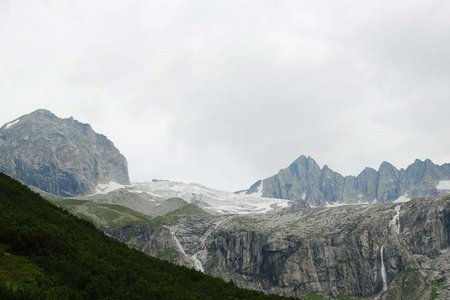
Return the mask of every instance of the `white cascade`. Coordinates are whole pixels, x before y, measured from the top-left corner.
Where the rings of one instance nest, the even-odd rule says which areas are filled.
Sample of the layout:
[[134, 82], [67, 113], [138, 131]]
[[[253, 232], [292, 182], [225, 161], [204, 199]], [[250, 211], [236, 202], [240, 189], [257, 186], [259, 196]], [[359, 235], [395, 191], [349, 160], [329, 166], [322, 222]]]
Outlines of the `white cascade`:
[[395, 232], [398, 234], [400, 234], [400, 217], [401, 205], [397, 205], [395, 208], [396, 213], [391, 221], [390, 220], [389, 227], [393, 227]]
[[176, 244], [179, 251], [187, 260], [191, 262], [195, 269], [198, 271], [204, 272], [203, 264], [201, 262], [197, 257], [196, 255], [192, 256], [189, 256], [185, 251], [185, 250], [181, 244], [181, 243], [176, 235], [173, 230], [170, 230], [172, 237]]
[[205, 272], [204, 269], [202, 262], [197, 258], [197, 254], [195, 254], [189, 258], [191, 259], [191, 260], [194, 266], [197, 271], [200, 271], [204, 273]]
[[387, 278], [386, 269], [384, 263], [384, 246], [383, 244], [380, 250], [381, 258], [381, 273], [383, 284], [383, 291], [387, 291], [388, 288], [387, 283]]

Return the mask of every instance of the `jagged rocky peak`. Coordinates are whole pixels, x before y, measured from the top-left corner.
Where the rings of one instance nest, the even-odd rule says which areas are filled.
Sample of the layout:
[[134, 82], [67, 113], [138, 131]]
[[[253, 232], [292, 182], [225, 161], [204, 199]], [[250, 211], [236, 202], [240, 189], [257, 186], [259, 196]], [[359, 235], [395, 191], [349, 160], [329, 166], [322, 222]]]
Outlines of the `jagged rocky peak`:
[[377, 199], [381, 202], [389, 202], [395, 200], [401, 196], [401, 191], [400, 182], [401, 184], [400, 175], [400, 171], [391, 164], [384, 161], [380, 166], [378, 173], [379, 174], [377, 192]]
[[407, 168], [399, 170], [389, 162], [382, 162], [378, 170], [371, 168], [366, 168], [357, 176], [343, 176], [326, 166], [321, 169], [317, 162], [309, 156], [302, 155], [286, 168], [279, 171], [277, 175], [264, 179], [262, 186], [259, 181], [246, 191], [247, 195], [258, 193], [266, 197], [287, 199], [295, 201], [299, 199], [307, 201], [312, 206], [325, 206], [343, 203], [365, 203], [403, 201], [416, 197], [435, 197], [447, 193], [450, 189], [450, 167], [448, 163], [441, 166], [436, 165], [430, 160], [417, 160]]
[[377, 171], [381, 174], [385, 174], [391, 176], [398, 176], [399, 170], [389, 162], [383, 161], [379, 168], [379, 171]]
[[377, 185], [379, 177], [378, 173], [375, 169], [366, 167], [357, 177], [358, 185], [359, 188], [363, 194], [367, 195], [367, 197], [370, 201], [370, 202], [374, 201], [377, 197]]
[[[258, 194], [261, 190], [262, 192], [263, 183], [264, 185], [263, 180], [260, 180], [256, 182], [245, 192], [248, 192], [248, 194]], [[241, 191], [240, 191], [236, 193], [238, 193], [238, 194], [243, 192]]]
[[81, 123], [72, 117], [64, 119], [58, 117], [48, 110], [40, 109], [3, 125], [0, 129], [0, 171], [12, 176], [29, 185], [34, 186], [44, 191], [61, 196], [86, 195], [94, 192], [97, 184], [113, 181], [122, 184], [129, 184], [127, 162], [125, 158], [106, 136], [96, 133], [89, 124]]
[[298, 169], [303, 170], [320, 170], [320, 166], [317, 163], [313, 158], [309, 156], [302, 155], [294, 161], [291, 165], [291, 167], [292, 167], [296, 166]]
[[414, 163], [407, 167], [405, 171], [405, 176], [406, 174], [407, 179], [422, 179], [426, 177], [430, 179], [438, 179], [440, 174], [439, 167], [432, 162], [431, 160], [427, 159], [423, 161], [416, 159]]

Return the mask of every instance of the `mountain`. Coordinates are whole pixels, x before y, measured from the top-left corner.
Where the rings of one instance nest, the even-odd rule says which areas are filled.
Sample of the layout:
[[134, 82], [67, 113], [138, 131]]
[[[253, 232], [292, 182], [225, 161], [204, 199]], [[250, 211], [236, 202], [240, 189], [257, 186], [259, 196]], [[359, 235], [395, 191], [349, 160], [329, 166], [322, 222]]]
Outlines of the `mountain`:
[[[193, 270], [186, 269], [145, 255], [103, 235], [89, 223], [71, 215], [48, 202], [22, 184], [3, 174], [0, 174], [0, 299], [217, 299], [218, 295], [224, 299], [279, 299], [279, 297], [266, 295], [253, 291], [239, 289], [234, 285]], [[142, 215], [126, 212], [136, 218], [142, 218]]]
[[[194, 254], [204, 245], [200, 241], [201, 236], [206, 237], [212, 228], [230, 216], [264, 213], [271, 213], [290, 206], [290, 201], [279, 199], [262, 198], [254, 195], [239, 195], [229, 192], [212, 189], [199, 184], [175, 182], [166, 180], [153, 180], [152, 182], [138, 183], [127, 185], [121, 185], [113, 182], [98, 185], [95, 194], [70, 199], [57, 197], [47, 194], [43, 194], [46, 199], [80, 217], [92, 222], [107, 235], [111, 236], [128, 245], [149, 255], [174, 263], [199, 270], [203, 270], [202, 264]], [[188, 220], [187, 230], [180, 233], [174, 228], [182, 220]], [[182, 246], [180, 241], [189, 243], [186, 247]]]
[[280, 170], [277, 175], [258, 181], [244, 192], [248, 195], [255, 194], [266, 197], [296, 200], [306, 200], [310, 205], [317, 206], [337, 205], [341, 203], [348, 204], [356, 203], [393, 202], [400, 202], [417, 197], [436, 197], [450, 192], [450, 164], [436, 165], [429, 159], [423, 161], [417, 160], [405, 169], [399, 170], [387, 162], [383, 162], [377, 171], [371, 168], [366, 168], [357, 176], [343, 176], [326, 166], [321, 169], [314, 159], [302, 155], [285, 169]]
[[[239, 286], [273, 294], [311, 299], [350, 299], [354, 296], [375, 299], [450, 299], [450, 198], [441, 196], [450, 190], [450, 164], [437, 166], [429, 160], [417, 160], [408, 168], [399, 170], [385, 161], [378, 170], [366, 168], [357, 176], [343, 176], [326, 166], [322, 168], [310, 157], [303, 156], [273, 177], [258, 181], [247, 190], [236, 193], [223, 192], [200, 185], [158, 180], [151, 182], [129, 184], [125, 159], [106, 137], [96, 134], [89, 126], [70, 119], [61, 119], [46, 111], [40, 110], [0, 127], [0, 165], [25, 183], [35, 186], [51, 202], [69, 212], [61, 211], [6, 176], [0, 175], [0, 299], [45, 298], [136, 298], [202, 299], [215, 298], [262, 298], [262, 294], [239, 290], [235, 286], [207, 276], [212, 275], [235, 283]], [[91, 222], [106, 235], [148, 255], [203, 272], [178, 268], [144, 256], [102, 235], [81, 218]], [[413, 199], [407, 203], [393, 204], [389, 202], [403, 202], [414, 197], [432, 197], [437, 199]], [[339, 205], [352, 203], [371, 203], [375, 205]], [[318, 206], [340, 206], [325, 209]]]
[[[328, 208], [289, 209], [271, 214], [236, 216], [224, 220], [205, 241], [205, 253], [199, 256], [207, 273], [232, 280], [242, 286], [287, 296], [301, 297], [314, 292], [328, 296], [349, 295], [371, 299], [450, 299], [450, 197], [431, 200], [419, 199], [400, 204], [350, 205]], [[181, 234], [185, 223], [178, 226]]]
[[124, 184], [129, 184], [128, 172], [126, 159], [106, 136], [96, 133], [89, 124], [84, 124], [71, 118], [63, 119], [59, 118], [49, 111], [40, 109], [4, 125], [0, 129], [0, 171], [20, 180], [28, 185], [37, 187], [42, 190], [59, 196], [86, 195], [94, 192], [97, 184], [112, 181]]
[[[352, 299], [359, 296], [368, 299], [450, 299], [450, 196], [445, 198], [429, 200], [416, 199], [400, 204], [348, 205], [328, 208], [311, 208], [305, 205], [255, 214], [220, 214], [206, 211], [207, 207], [174, 199], [165, 200], [178, 203], [156, 216], [147, 216], [115, 204], [98, 203], [93, 201], [60, 199], [52, 201], [79, 216], [91, 220], [108, 235], [144, 253], [218, 277], [232, 281], [243, 287], [280, 295], [310, 299]], [[113, 198], [118, 190], [105, 194]]]

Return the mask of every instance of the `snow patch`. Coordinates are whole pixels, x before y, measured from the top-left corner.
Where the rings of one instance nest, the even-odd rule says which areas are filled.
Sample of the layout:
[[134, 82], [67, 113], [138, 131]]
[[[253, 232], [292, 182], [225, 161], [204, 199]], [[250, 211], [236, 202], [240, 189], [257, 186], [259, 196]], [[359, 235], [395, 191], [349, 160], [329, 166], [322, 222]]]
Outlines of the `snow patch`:
[[403, 203], [407, 202], [411, 200], [411, 198], [410, 198], [405, 194], [404, 194], [398, 198], [394, 201], [392, 202], [397, 203]]
[[113, 191], [124, 188], [126, 187], [118, 183], [111, 181], [109, 183], [103, 184], [99, 184], [97, 185], [95, 194], [107, 194]]
[[136, 194], [143, 194], [144, 192], [139, 190], [127, 189], [128, 192]]
[[329, 203], [331, 202], [326, 202], [325, 207], [337, 207], [349, 205], [346, 203], [341, 202], [337, 202]]
[[439, 190], [450, 190], [450, 180], [442, 180], [444, 181], [439, 181], [438, 185], [435, 187]]
[[7, 123], [5, 129], [7, 129], [15, 125], [20, 122], [20, 119], [17, 119], [9, 123]]
[[302, 195], [301, 194], [301, 199], [304, 200], [306, 200], [306, 194], [304, 191]]
[[263, 180], [260, 180], [260, 184], [258, 186], [257, 190], [254, 192], [248, 195], [258, 196], [256, 197], [262, 197], [263, 191], [263, 187], [264, 185]]
[[260, 186], [259, 186], [257, 191], [256, 196], [262, 197], [263, 194], [264, 182], [265, 181], [261, 180]]

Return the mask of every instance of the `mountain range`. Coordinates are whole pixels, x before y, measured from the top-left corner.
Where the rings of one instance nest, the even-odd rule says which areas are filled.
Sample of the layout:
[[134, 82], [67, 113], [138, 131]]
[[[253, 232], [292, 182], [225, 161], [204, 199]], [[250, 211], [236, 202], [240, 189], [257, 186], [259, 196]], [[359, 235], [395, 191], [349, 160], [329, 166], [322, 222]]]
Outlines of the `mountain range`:
[[[233, 282], [242, 287], [282, 296], [310, 299], [409, 299], [450, 299], [450, 197], [444, 196], [450, 189], [450, 164], [439, 166], [428, 160], [417, 160], [405, 169], [399, 170], [387, 162], [382, 163], [378, 171], [367, 167], [357, 176], [343, 176], [326, 166], [322, 168], [310, 157], [302, 156], [276, 175], [257, 182], [247, 190], [235, 193], [214, 190], [199, 184], [189, 184], [164, 180], [130, 184], [126, 159], [106, 137], [93, 131], [90, 125], [81, 123], [72, 118], [62, 119], [45, 110], [38, 110], [6, 124], [0, 128], [0, 171], [19, 179], [45, 197], [46, 203], [4, 175], [0, 176], [6, 186], [0, 186], [0, 215], [0, 278], [9, 272], [3, 266], [4, 257], [13, 258], [27, 254], [25, 258], [48, 277], [57, 271], [62, 281], [73, 272], [92, 284], [79, 286], [79, 279], [64, 288], [79, 290], [83, 298], [89, 298], [93, 290], [100, 295], [127, 295], [123, 277], [118, 283], [110, 271], [101, 271], [113, 277], [96, 276], [101, 266], [113, 271], [110, 262], [119, 261], [120, 273], [152, 279], [133, 286], [133, 294], [152, 296], [158, 287], [151, 284], [155, 273], [147, 260], [141, 267], [135, 260], [141, 259], [139, 255], [112, 247], [115, 253], [110, 253], [102, 237], [90, 242], [88, 251], [84, 240], [77, 235], [80, 218], [91, 222], [106, 235], [148, 255]], [[215, 293], [204, 285], [212, 279], [192, 270], [185, 283], [198, 282], [206, 298], [212, 294], [235, 299], [244, 292], [230, 285], [230, 294]], [[171, 292], [164, 278], [177, 278], [179, 269], [168, 267], [158, 284], [162, 298], [183, 298], [183, 292]], [[83, 262], [81, 276], [74, 264], [65, 264], [66, 255], [77, 258], [71, 251], [73, 245], [80, 254], [94, 255], [93, 264]], [[52, 262], [51, 256], [60, 259], [56, 266], [42, 264], [42, 260]], [[63, 226], [52, 227], [42, 215]], [[48, 285], [43, 287], [57, 293], [65, 292]], [[23, 242], [33, 241], [27, 253]], [[184, 290], [195, 298], [199, 298], [192, 289]], [[133, 257], [122, 265], [119, 260], [123, 257]], [[11, 240], [20, 228], [21, 238]], [[16, 243], [21, 247], [19, 252], [11, 250]], [[56, 209], [52, 203], [78, 218]], [[91, 228], [88, 233], [103, 236]], [[120, 288], [112, 292], [103, 286]], [[0, 297], [3, 291], [0, 279]], [[56, 239], [53, 230], [60, 235]], [[43, 210], [39, 217], [34, 214]], [[28, 230], [37, 226], [39, 230]]]
[[313, 158], [302, 155], [286, 168], [281, 170], [274, 176], [258, 181], [247, 190], [239, 192], [247, 194], [257, 194], [265, 197], [295, 200], [306, 200], [311, 206], [326, 206], [344, 204], [402, 202], [412, 198], [423, 197], [438, 197], [450, 191], [450, 164], [437, 165], [428, 159], [423, 161], [418, 159], [405, 169], [398, 169], [388, 162], [383, 162], [378, 169], [366, 168], [357, 176], [344, 176], [334, 171], [327, 166], [321, 168]]

